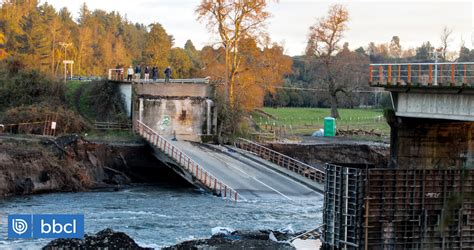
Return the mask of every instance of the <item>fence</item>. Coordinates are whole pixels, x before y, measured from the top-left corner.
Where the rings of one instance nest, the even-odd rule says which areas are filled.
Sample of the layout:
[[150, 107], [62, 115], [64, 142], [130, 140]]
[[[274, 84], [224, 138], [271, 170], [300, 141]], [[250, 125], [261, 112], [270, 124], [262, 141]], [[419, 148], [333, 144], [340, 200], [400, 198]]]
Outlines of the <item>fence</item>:
[[294, 172], [313, 181], [320, 183], [324, 183], [324, 172], [314, 167], [302, 162], [265, 147], [253, 142], [239, 137], [235, 143], [235, 146], [239, 148], [256, 154], [260, 157], [264, 159]]
[[436, 86], [465, 87], [467, 86], [474, 87], [474, 62], [465, 62], [463, 63], [410, 63], [388, 64], [371, 64], [369, 67], [369, 85], [382, 85], [389, 86], [393, 85], [424, 86]]
[[132, 126], [131, 123], [110, 122], [103, 122], [95, 121], [94, 124], [95, 128], [99, 130], [131, 130]]
[[223, 197], [232, 199], [236, 201], [238, 200], [238, 193], [233, 189], [218, 179], [208, 172], [173, 144], [146, 125], [140, 121], [137, 121], [137, 132], [151, 144], [159, 149], [171, 158], [203, 185], [208, 188], [214, 193]]
[[10, 124], [0, 124], [0, 133], [21, 134], [41, 135], [50, 136], [56, 136], [58, 125], [57, 127], [58, 114], [52, 115], [46, 115], [46, 120], [42, 121], [33, 121], [25, 122]]

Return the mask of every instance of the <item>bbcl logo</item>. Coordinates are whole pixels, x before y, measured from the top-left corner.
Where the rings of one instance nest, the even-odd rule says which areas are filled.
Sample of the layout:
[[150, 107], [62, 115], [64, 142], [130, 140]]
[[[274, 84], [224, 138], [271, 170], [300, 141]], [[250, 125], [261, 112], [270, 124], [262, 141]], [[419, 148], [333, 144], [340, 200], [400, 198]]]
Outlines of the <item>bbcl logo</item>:
[[84, 216], [79, 214], [35, 214], [31, 215], [23, 214], [15, 214], [11, 215], [8, 215], [8, 238], [83, 238], [84, 232]]

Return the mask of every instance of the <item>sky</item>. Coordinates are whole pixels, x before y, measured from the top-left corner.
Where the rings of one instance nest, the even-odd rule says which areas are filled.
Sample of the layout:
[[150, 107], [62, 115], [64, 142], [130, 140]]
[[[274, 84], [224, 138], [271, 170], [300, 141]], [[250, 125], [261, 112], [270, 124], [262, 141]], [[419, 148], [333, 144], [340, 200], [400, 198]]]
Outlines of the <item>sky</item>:
[[[424, 41], [430, 41], [433, 46], [440, 46], [440, 35], [443, 28], [447, 27], [453, 30], [450, 50], [458, 50], [462, 40], [467, 48], [474, 48], [474, 26], [473, 15], [474, 9], [473, 0], [412, 0], [401, 0], [397, 1], [389, 0], [368, 1], [352, 0], [333, 1], [321, 0], [282, 0], [270, 2], [268, 9], [272, 16], [267, 21], [267, 31], [273, 41], [284, 45], [286, 53], [291, 56], [303, 54], [305, 49], [309, 31], [309, 27], [317, 22], [318, 18], [325, 16], [331, 4], [340, 3], [347, 7], [350, 17], [347, 30], [344, 34], [343, 42], [348, 42], [351, 49], [355, 49], [361, 46], [366, 47], [369, 42], [382, 43], [389, 43], [394, 34], [399, 36], [403, 49], [419, 47]], [[108, 11], [116, 11], [126, 16], [128, 20], [148, 25], [156, 22], [161, 23], [169, 34], [173, 35], [175, 42], [175, 46], [183, 47], [187, 39], [191, 39], [197, 48], [201, 48], [206, 45], [216, 44], [219, 40], [206, 27], [205, 23], [197, 22], [194, 10], [201, 0], [83, 0], [41, 0], [50, 3], [58, 10], [63, 7], [67, 7], [73, 14], [74, 18], [78, 17], [79, 8], [84, 1], [90, 9], [100, 9]]]

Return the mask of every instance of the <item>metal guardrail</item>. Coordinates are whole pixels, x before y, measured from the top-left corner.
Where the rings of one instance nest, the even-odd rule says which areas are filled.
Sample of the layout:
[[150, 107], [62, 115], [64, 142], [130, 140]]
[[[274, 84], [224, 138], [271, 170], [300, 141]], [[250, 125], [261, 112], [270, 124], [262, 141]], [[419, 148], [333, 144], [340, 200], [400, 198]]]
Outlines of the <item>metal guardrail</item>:
[[402, 86], [406, 85], [406, 86], [451, 87], [474, 87], [474, 62], [462, 62], [460, 63], [409, 63], [387, 64], [370, 64], [369, 69], [369, 84], [379, 86]]
[[216, 194], [224, 198], [228, 198], [238, 201], [238, 193], [232, 188], [208, 172], [178, 148], [155, 131], [140, 121], [137, 121], [137, 132], [151, 144], [159, 149], [175, 161], [196, 179]]
[[325, 175], [323, 171], [316, 168], [312, 166], [280, 153], [251, 141], [243, 138], [238, 138], [235, 143], [235, 146], [242, 149], [256, 154], [262, 158], [294, 172], [313, 181], [324, 184]]

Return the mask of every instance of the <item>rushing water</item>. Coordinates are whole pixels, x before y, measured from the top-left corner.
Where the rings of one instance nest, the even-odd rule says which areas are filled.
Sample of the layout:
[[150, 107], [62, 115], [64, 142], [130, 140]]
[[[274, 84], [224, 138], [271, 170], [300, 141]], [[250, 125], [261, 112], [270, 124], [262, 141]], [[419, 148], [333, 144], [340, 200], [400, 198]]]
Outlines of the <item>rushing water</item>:
[[195, 238], [210, 237], [212, 227], [221, 226], [239, 229], [278, 229], [291, 225], [295, 231], [311, 229], [321, 224], [323, 197], [318, 196], [291, 201], [279, 199], [271, 200], [233, 202], [187, 188], [148, 186], [135, 186], [116, 192], [103, 192], [59, 193], [18, 197], [8, 199], [0, 201], [0, 249], [15, 249], [20, 248], [29, 249], [44, 246], [50, 240], [7, 240], [6, 215], [14, 213], [80, 213], [85, 215], [85, 233], [94, 233], [108, 227], [129, 234], [139, 245], [157, 248], [174, 244], [181, 241]]

